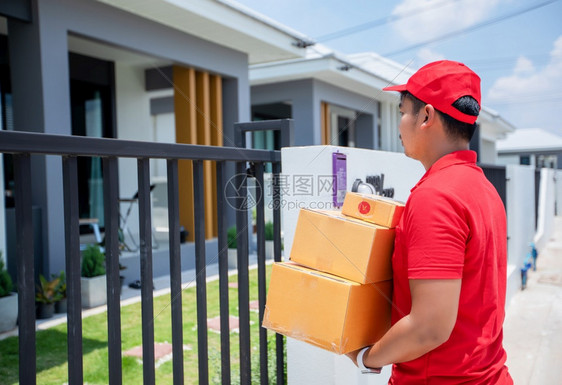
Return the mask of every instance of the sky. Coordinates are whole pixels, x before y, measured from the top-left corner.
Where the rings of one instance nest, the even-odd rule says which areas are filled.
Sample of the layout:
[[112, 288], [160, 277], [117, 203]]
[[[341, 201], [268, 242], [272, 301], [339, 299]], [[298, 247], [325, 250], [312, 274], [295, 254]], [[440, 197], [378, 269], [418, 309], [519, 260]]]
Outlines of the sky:
[[495, 111], [516, 128], [540, 128], [562, 136], [562, 0], [346, 0], [285, 0], [281, 1], [261, 0], [236, 0], [237, 2], [285, 25], [340, 53], [347, 54], [366, 52], [375, 52], [415, 70], [434, 60], [447, 59], [463, 62], [481, 76], [482, 82], [482, 105]]

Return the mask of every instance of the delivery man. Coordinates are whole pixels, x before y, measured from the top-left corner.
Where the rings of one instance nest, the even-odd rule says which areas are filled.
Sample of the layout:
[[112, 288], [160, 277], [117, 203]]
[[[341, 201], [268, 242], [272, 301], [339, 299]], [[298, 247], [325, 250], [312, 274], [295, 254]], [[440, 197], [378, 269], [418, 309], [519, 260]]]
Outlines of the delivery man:
[[412, 190], [400, 223], [397, 228], [393, 258], [393, 294], [392, 327], [378, 342], [347, 355], [365, 372], [374, 371], [385, 365], [394, 364], [389, 384], [465, 384], [514, 384], [505, 365], [506, 353], [502, 345], [506, 281], [506, 213], [500, 197], [476, 164], [477, 154], [469, 150], [469, 142], [475, 130], [481, 97], [479, 76], [462, 63], [443, 60], [423, 66], [403, 85], [388, 87], [383, 90], [401, 92], [399, 131], [405, 154], [423, 164], [427, 172]]

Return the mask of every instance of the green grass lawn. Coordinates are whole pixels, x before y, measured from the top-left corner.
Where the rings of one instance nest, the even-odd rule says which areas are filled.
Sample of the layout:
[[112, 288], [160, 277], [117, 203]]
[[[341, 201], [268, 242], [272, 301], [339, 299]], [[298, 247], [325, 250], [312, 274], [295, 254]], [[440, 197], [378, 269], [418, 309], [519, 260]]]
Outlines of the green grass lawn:
[[[67, 345], [66, 324], [62, 324], [49, 329], [37, 332], [37, 373], [38, 383], [47, 385], [52, 384], [62, 385], [68, 381], [67, 368]], [[83, 352], [84, 382], [91, 384], [108, 384], [107, 324], [106, 312], [83, 319]], [[184, 344], [187, 348], [184, 352], [184, 368], [185, 384], [198, 384], [198, 378], [196, 300], [195, 288], [184, 289], [182, 295]], [[122, 307], [121, 315], [122, 351], [141, 345], [142, 340], [141, 313], [141, 304], [137, 303]], [[17, 336], [0, 341], [0, 384], [18, 384], [18, 345]], [[155, 342], [171, 342], [171, 321], [170, 294], [154, 298], [154, 328]], [[210, 384], [220, 384], [220, 334], [209, 330], [208, 339]], [[257, 312], [251, 311], [252, 377], [257, 376], [252, 382], [259, 383], [259, 321]], [[123, 356], [123, 384], [142, 383], [142, 363], [135, 357]], [[218, 280], [207, 284], [208, 319], [220, 314], [219, 302], [219, 289]], [[239, 383], [239, 334], [231, 331], [231, 375], [233, 384]], [[156, 384], [172, 384], [172, 361], [167, 361], [156, 368]], [[275, 384], [275, 334], [268, 331], [269, 367], [270, 383]], [[230, 315], [238, 316], [238, 288], [229, 288]], [[258, 299], [257, 280], [257, 270], [250, 270], [250, 301]], [[237, 282], [237, 276], [230, 276], [229, 282]], [[271, 264], [267, 268], [267, 276], [269, 280], [271, 268]]]

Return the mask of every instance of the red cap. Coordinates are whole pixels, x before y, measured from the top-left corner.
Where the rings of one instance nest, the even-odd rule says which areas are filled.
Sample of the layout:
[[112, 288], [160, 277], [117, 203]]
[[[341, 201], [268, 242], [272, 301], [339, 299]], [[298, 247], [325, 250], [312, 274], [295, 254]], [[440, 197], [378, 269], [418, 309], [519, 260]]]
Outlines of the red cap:
[[438, 110], [460, 121], [471, 124], [475, 123], [477, 116], [468, 115], [456, 109], [452, 104], [460, 98], [464, 96], [471, 96], [481, 105], [480, 77], [466, 66], [459, 62], [444, 60], [427, 64], [421, 68], [411, 76], [406, 84], [382, 88], [386, 91], [407, 91], [425, 103], [433, 105]]

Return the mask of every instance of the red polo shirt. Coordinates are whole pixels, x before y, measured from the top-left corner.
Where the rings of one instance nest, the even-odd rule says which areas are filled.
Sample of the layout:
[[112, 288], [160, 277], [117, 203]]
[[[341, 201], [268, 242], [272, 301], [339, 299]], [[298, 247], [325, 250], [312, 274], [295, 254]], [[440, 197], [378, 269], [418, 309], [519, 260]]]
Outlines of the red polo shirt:
[[469, 151], [459, 151], [444, 156], [433, 165], [411, 191], [401, 222], [397, 228], [393, 261], [394, 288], [392, 324], [411, 312], [410, 279], [462, 279], [457, 320], [449, 340], [432, 351], [414, 360], [394, 365], [390, 384], [448, 384], [474, 385], [479, 384], [513, 384], [505, 366], [506, 354], [502, 345], [506, 283], [507, 245], [505, 208], [495, 189], [476, 164], [476, 153]]

